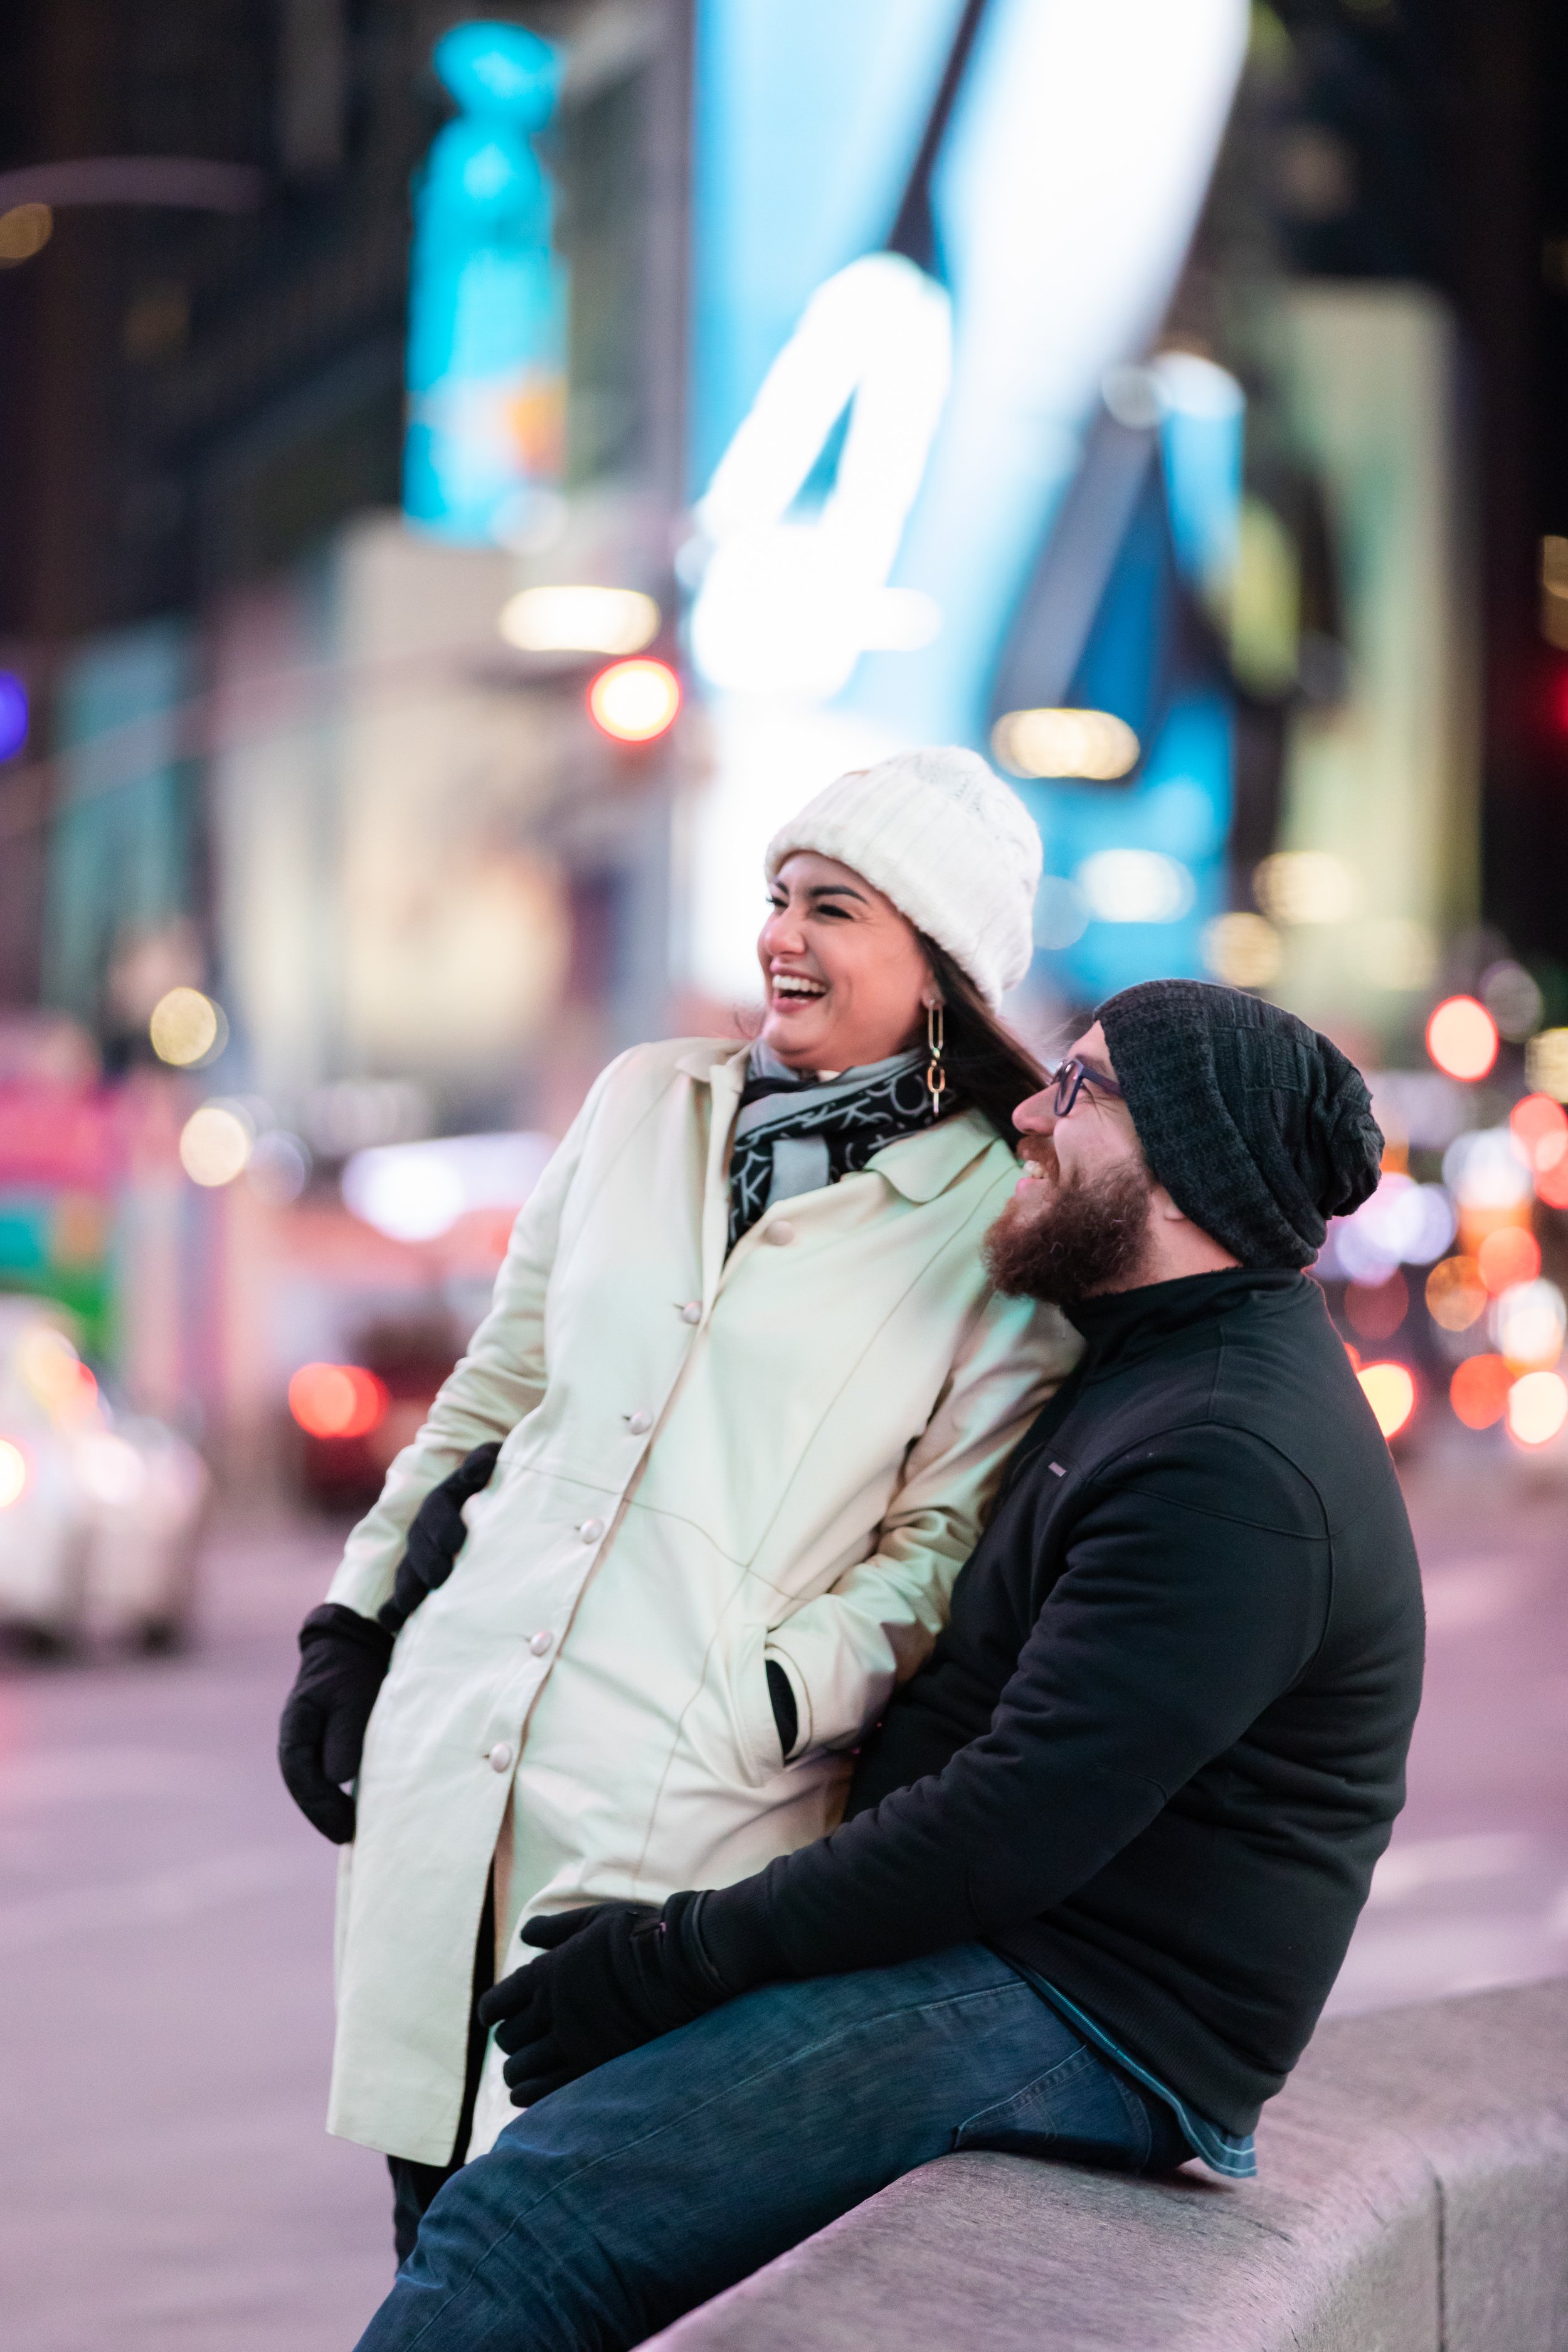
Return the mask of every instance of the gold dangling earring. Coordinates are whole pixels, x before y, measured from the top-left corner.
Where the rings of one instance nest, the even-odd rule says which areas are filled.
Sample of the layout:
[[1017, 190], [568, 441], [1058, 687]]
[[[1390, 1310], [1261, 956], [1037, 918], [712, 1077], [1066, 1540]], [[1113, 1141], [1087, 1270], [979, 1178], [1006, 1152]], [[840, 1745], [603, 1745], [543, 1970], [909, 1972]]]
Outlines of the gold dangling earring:
[[930, 1095], [933, 1118], [941, 1115], [942, 1098], [946, 1087], [946, 1074], [942, 1065], [944, 1040], [944, 1006], [940, 1001], [927, 1006], [927, 1024], [929, 1057], [925, 1081]]

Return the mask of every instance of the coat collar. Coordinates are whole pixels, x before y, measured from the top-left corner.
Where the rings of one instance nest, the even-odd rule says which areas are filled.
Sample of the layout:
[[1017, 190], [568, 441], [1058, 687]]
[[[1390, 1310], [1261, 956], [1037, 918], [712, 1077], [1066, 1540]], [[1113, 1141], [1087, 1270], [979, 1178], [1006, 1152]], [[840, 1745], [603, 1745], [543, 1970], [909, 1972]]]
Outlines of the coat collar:
[[[902, 1197], [916, 1203], [933, 1200], [998, 1139], [978, 1112], [962, 1112], [918, 1133], [889, 1143], [869, 1160], [868, 1168], [882, 1176]], [[679, 1057], [676, 1067], [697, 1082], [712, 1087], [715, 1112], [713, 1139], [727, 1139], [727, 1115], [744, 1086], [750, 1045], [718, 1039], [695, 1041]]]
[[998, 1139], [987, 1121], [979, 1114], [969, 1110], [942, 1120], [934, 1126], [889, 1144], [872, 1156], [868, 1164], [908, 1201], [922, 1203], [934, 1198]]

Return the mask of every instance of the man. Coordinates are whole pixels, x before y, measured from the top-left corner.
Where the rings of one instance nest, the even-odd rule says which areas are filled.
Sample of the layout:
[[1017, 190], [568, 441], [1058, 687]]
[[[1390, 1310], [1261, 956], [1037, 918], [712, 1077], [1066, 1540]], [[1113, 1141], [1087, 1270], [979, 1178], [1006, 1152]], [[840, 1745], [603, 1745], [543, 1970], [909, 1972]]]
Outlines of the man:
[[1252, 2170], [1251, 2129], [1314, 2028], [1398, 1808], [1421, 1672], [1418, 1569], [1391, 1462], [1315, 1286], [1304, 1276], [1331, 1214], [1351, 1210], [1375, 1186], [1382, 1143], [1362, 1078], [1333, 1045], [1280, 1010], [1230, 990], [1164, 981], [1110, 999], [1048, 1088], [1018, 1109], [1026, 1171], [989, 1244], [1000, 1286], [1062, 1304], [1086, 1339], [1084, 1359], [1016, 1453], [987, 1531], [956, 1586], [950, 1627], [864, 1750], [841, 1828], [740, 1884], [651, 1906], [613, 1904], [531, 1924], [542, 1955], [485, 1998], [523, 2116], [439, 2194], [361, 2352], [571, 2352], [635, 2344], [912, 2167], [956, 2147], [988, 2146], [1158, 2171], [1196, 2156], [1232, 2177]]

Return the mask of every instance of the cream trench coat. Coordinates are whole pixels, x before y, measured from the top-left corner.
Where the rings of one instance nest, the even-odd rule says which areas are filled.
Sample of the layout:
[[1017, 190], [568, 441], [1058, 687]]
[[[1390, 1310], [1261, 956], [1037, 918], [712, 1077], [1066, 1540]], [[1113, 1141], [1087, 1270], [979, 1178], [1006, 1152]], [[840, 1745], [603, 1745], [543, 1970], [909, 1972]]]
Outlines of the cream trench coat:
[[[489, 1312], [347, 1549], [329, 1597], [368, 1614], [387, 1597], [408, 1524], [422, 1496], [479, 1442], [504, 1438], [491, 1486], [466, 1507], [469, 1535], [454, 1571], [403, 1629], [370, 1721], [339, 1894], [338, 2029], [328, 2128], [378, 2149], [437, 2165], [450, 2159], [462, 2096], [474, 1946], [492, 1855], [498, 1863], [498, 1965], [502, 1973], [532, 1956], [515, 1932], [529, 1913], [734, 1881], [826, 1831], [839, 1818], [854, 1739], [930, 1649], [1008, 1451], [1074, 1360], [1079, 1343], [1057, 1313], [988, 1290], [979, 1244], [1017, 1177], [1015, 1158], [975, 1113], [886, 1146], [865, 1171], [771, 1208], [727, 1256], [727, 1155], [748, 1050], [688, 1040], [635, 1048], [605, 1071], [517, 1222]], [[787, 1765], [781, 1756], [766, 1685], [765, 1658], [783, 1665], [795, 1692], [801, 1733]], [[511, 2116], [493, 2046], [469, 2153], [479, 2153]]]

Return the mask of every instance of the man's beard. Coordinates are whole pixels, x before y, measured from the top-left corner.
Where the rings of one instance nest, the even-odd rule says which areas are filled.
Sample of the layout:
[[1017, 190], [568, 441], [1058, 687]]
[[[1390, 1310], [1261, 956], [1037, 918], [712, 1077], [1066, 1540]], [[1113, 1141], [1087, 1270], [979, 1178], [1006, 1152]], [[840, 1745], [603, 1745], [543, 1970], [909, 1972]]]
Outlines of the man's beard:
[[1067, 1307], [1104, 1289], [1130, 1286], [1142, 1262], [1146, 1244], [1152, 1179], [1146, 1168], [1131, 1160], [1116, 1164], [1090, 1181], [1080, 1172], [1037, 1206], [1015, 1200], [990, 1229], [984, 1244], [985, 1261], [992, 1280], [1001, 1293]]

